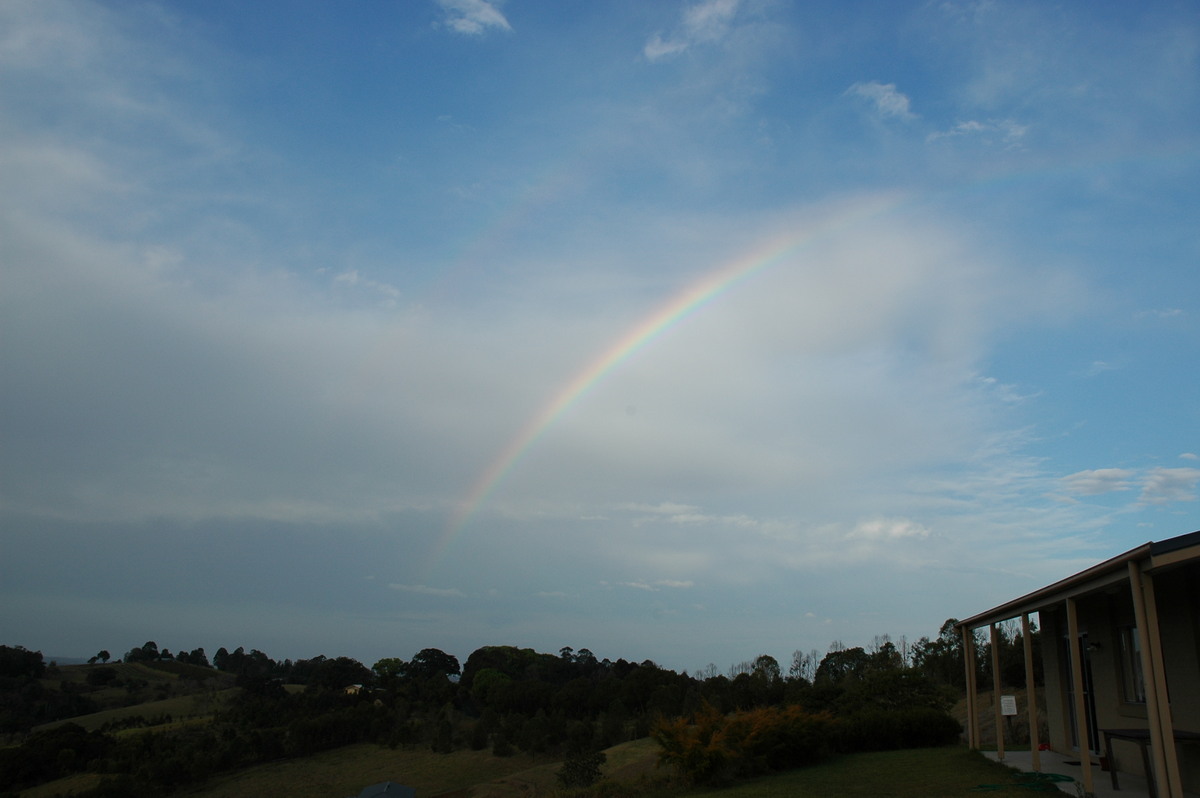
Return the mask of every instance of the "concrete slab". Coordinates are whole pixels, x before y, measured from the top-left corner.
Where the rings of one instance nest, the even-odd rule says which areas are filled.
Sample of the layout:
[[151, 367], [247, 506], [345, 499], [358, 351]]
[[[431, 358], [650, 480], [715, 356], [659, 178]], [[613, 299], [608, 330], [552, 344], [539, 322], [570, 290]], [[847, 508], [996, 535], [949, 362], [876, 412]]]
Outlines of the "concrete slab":
[[[1150, 798], [1148, 783], [1144, 776], [1118, 771], [1119, 790], [1112, 787], [1110, 773], [1102, 770], [1093, 761], [1093, 795], [1097, 798]], [[1082, 785], [1082, 769], [1078, 764], [1078, 756], [1068, 757], [1052, 751], [1041, 751], [1041, 772], [1070, 776], [1075, 781], [1058, 783], [1060, 790], [1072, 796], [1083, 796]], [[1022, 772], [1032, 771], [1032, 753], [1027, 751], [1006, 751], [1003, 764]], [[997, 761], [996, 751], [985, 751], [985, 756]], [[1200, 798], [1195, 793], [1187, 792], [1187, 798]]]

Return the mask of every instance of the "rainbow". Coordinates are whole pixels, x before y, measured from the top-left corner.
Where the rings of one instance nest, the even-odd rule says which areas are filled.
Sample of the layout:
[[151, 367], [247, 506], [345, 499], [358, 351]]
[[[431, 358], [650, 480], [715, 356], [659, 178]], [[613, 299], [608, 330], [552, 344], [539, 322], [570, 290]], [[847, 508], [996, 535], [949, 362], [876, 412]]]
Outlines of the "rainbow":
[[754, 275], [824, 238], [843, 231], [894, 208], [902, 199], [897, 195], [882, 195], [853, 203], [826, 218], [817, 228], [788, 233], [709, 273], [679, 292], [636, 324], [577, 373], [537, 412], [533, 415], [480, 476], [454, 511], [434, 550], [431, 562], [436, 562], [519, 460], [558, 418], [617, 366], [648, 345], [668, 329]]

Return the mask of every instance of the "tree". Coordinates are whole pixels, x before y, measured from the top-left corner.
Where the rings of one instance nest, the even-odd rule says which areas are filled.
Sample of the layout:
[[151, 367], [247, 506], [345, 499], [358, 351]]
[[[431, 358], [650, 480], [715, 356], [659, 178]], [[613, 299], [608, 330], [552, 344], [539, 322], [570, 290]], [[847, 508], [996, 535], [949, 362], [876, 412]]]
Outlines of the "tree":
[[153, 641], [148, 641], [140, 647], [132, 649], [125, 655], [125, 662], [129, 663], [145, 661], [151, 661], [159, 659], [160, 655], [157, 644]]
[[406, 672], [407, 664], [404, 660], [394, 657], [379, 659], [371, 669], [382, 688], [390, 691], [395, 689]]
[[12, 647], [0, 645], [0, 676], [7, 677], [18, 677], [39, 678], [44, 674], [46, 666], [41, 651], [30, 651], [19, 645]]
[[203, 648], [198, 648], [188, 652], [181, 651], [176, 654], [176, 661], [203, 667], [211, 667]]
[[420, 651], [413, 657], [408, 666], [407, 673], [410, 677], [426, 679], [440, 675], [444, 678], [451, 676], [457, 676], [462, 672], [457, 658], [438, 649], [428, 648]]
[[791, 678], [810, 683], [815, 679], [817, 668], [821, 658], [816, 648], [806, 652], [799, 650], [793, 651], [793, 658], [789, 673]]
[[369, 685], [373, 678], [373, 672], [355, 659], [343, 656], [332, 659], [323, 659], [314, 670], [309, 681], [310, 686], [323, 687], [329, 689], [340, 689], [353, 685]]
[[837, 650], [831, 650], [822, 660], [817, 669], [814, 684], [838, 685], [850, 678], [860, 678], [870, 665], [870, 657], [862, 647], [856, 647]]
[[913, 666], [919, 669], [930, 678], [940, 683], [965, 688], [965, 675], [962, 639], [956, 630], [957, 619], [951, 618], [944, 622], [935, 641], [922, 636], [914, 645], [912, 651]]
[[778, 662], [774, 657], [764, 654], [757, 657], [754, 661], [752, 671], [752, 675], [773, 683], [781, 679], [781, 670]]

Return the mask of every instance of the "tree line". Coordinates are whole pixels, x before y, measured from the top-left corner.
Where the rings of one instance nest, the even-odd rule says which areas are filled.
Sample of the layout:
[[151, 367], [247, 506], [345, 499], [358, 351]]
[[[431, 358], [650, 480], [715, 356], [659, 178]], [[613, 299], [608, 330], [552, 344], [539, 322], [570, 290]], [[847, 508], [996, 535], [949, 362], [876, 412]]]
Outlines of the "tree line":
[[[858, 717], [866, 713], [920, 708], [944, 715], [964, 683], [962, 648], [950, 619], [937, 636], [898, 646], [884, 635], [865, 648], [834, 644], [824, 655], [796, 652], [786, 674], [774, 658], [764, 654], [719, 674], [710, 667], [692, 675], [645, 662], [601, 659], [587, 649], [562, 648], [556, 655], [513, 646], [484, 646], [463, 661], [438, 649], [424, 648], [407, 660], [389, 656], [368, 667], [349, 656], [276, 661], [257, 649], [219, 649], [210, 660], [202, 648], [172, 654], [150, 641], [125, 653], [124, 661], [167, 672], [201, 690], [236, 685], [229, 697], [213, 701], [209, 721], [116, 736], [115, 729], [88, 731], [70, 722], [49, 731], [30, 733], [31, 725], [88, 712], [86, 692], [55, 690], [45, 685], [48, 669], [39, 652], [0, 645], [0, 723], [18, 744], [0, 750], [0, 793], [86, 770], [106, 775], [93, 795], [150, 795], [202, 780], [220, 772], [360, 742], [447, 752], [466, 748], [506, 756], [519, 752], [557, 754], [575, 761], [618, 743], [647, 736], [671, 719], [715, 718], [759, 711], [759, 725], [769, 727], [770, 711], [800, 707], [807, 716]], [[1001, 634], [1001, 672], [1008, 684], [1024, 684], [1023, 656], [1019, 634]], [[92, 679], [117, 665], [101, 651], [89, 667], [86, 684], [98, 691], [131, 681], [131, 677]], [[980, 684], [990, 684], [988, 642], [980, 639]]]

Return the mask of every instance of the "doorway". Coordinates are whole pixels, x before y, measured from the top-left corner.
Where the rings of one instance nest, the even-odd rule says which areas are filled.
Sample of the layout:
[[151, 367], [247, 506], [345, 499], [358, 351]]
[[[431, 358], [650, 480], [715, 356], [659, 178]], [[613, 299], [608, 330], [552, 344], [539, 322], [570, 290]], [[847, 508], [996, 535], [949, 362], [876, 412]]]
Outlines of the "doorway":
[[1084, 706], [1088, 748], [1092, 753], [1100, 754], [1099, 737], [1096, 715], [1093, 677], [1087, 633], [1082, 632], [1073, 651], [1069, 651], [1068, 637], [1060, 638], [1060, 661], [1062, 665], [1063, 682], [1066, 686], [1067, 713], [1069, 720], [1070, 740], [1072, 748], [1078, 750], [1080, 746], [1079, 723], [1076, 712], [1075, 687], [1071, 669], [1071, 657], [1075, 655], [1081, 657]]

